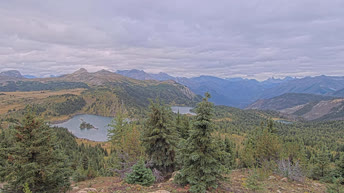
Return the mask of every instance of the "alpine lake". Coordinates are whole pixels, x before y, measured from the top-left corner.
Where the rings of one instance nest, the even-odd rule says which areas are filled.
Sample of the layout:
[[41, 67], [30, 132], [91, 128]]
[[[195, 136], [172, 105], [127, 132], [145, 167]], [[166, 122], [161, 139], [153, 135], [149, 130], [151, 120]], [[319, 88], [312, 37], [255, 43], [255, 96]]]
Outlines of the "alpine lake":
[[[62, 127], [66, 128], [77, 137], [100, 142], [107, 141], [107, 135], [109, 127], [108, 125], [113, 121], [113, 117], [106, 117], [102, 116], [85, 114], [80, 114], [82, 115], [77, 115], [66, 121], [61, 123], [51, 125], [53, 126]], [[188, 114], [195, 115], [190, 110], [194, 108], [192, 107], [185, 107], [173, 106], [172, 109], [173, 113]]]

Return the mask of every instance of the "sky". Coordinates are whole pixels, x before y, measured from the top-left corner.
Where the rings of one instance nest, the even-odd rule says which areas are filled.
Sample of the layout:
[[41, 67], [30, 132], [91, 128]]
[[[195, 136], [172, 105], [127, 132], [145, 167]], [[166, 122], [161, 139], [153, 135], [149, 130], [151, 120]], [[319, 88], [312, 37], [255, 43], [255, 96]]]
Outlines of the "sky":
[[58, 0], [53, 1], [41, 0], [0, 0], [0, 72], [14, 69], [26, 74], [42, 77], [70, 73], [82, 68], [92, 72], [103, 69], [112, 71], [128, 69], [140, 69], [150, 73], [165, 72], [175, 76], [192, 77], [202, 75], [211, 75], [221, 77], [239, 77], [261, 79], [290, 76], [297, 77], [323, 75], [344, 76], [344, 0], [221, 0], [117, 0]]

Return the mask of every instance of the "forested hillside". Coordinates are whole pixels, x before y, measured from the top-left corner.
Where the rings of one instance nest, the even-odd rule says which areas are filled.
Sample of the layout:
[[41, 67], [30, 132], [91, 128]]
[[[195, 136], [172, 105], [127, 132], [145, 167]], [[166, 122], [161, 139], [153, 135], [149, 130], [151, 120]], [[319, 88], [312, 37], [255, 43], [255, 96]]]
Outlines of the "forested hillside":
[[[206, 192], [206, 190], [213, 192], [243, 191], [250, 192], [274, 190], [282, 190], [280, 186], [284, 186], [290, 191], [329, 191], [344, 188], [340, 184], [344, 176], [343, 168], [344, 154], [344, 146], [342, 137], [344, 133], [344, 121], [316, 122], [305, 123], [301, 122], [283, 122], [283, 117], [278, 113], [273, 111], [245, 110], [223, 106], [214, 106], [208, 100], [208, 93], [195, 110], [196, 116], [174, 114], [169, 107], [158, 101], [153, 101], [143, 117], [130, 122], [126, 121], [129, 116], [125, 110], [117, 114], [109, 131], [109, 142], [94, 146], [77, 143], [75, 138], [66, 129], [58, 128], [49, 128], [38, 118], [29, 113], [23, 121], [12, 122], [10, 128], [2, 130], [0, 137], [0, 167], [7, 169], [0, 172], [1, 180], [9, 183], [6, 188], [20, 190], [26, 188], [40, 193], [51, 186], [45, 185], [44, 177], [38, 174], [37, 179], [44, 179], [36, 184], [26, 180], [16, 180], [13, 176], [34, 172], [39, 170], [28, 167], [19, 174], [16, 159], [12, 160], [12, 156], [18, 158], [22, 156], [13, 150], [19, 147], [35, 147], [40, 148], [40, 144], [34, 141], [43, 139], [40, 132], [47, 132], [40, 128], [46, 128], [49, 133], [49, 140], [56, 140], [55, 150], [59, 152], [58, 156], [64, 157], [65, 162], [63, 168], [50, 166], [52, 171], [61, 173], [62, 176], [71, 176], [73, 181], [63, 180], [56, 176], [49, 177], [50, 184], [61, 191], [66, 190], [70, 183], [74, 184], [86, 180], [95, 179], [90, 187], [98, 187], [97, 183], [101, 183], [97, 177], [115, 176], [116, 182], [102, 187], [102, 191], [109, 192], [124, 190], [131, 192], [146, 192], [154, 189], [157, 185], [179, 190], [183, 192]], [[79, 95], [62, 95], [68, 98], [68, 105], [74, 103], [82, 103]], [[23, 166], [33, 164], [38, 164], [47, 159], [31, 159], [22, 162]], [[284, 184], [276, 187], [272, 181], [280, 179]], [[246, 179], [240, 179], [236, 176], [229, 175], [230, 170], [237, 175], [244, 175]], [[28, 155], [34, 155], [33, 149], [27, 148]], [[233, 179], [233, 184], [226, 181], [229, 176]], [[12, 176], [7, 175], [10, 170], [15, 171]], [[139, 184], [139, 190], [130, 184]], [[27, 138], [30, 134], [36, 133], [33, 138]], [[31, 133], [22, 128], [32, 129]], [[93, 98], [85, 96], [85, 101]], [[198, 175], [208, 171], [208, 175]], [[63, 164], [56, 159], [56, 164]], [[60, 102], [61, 107], [67, 103]], [[173, 179], [167, 182], [173, 174]], [[45, 152], [44, 147], [40, 152]]]

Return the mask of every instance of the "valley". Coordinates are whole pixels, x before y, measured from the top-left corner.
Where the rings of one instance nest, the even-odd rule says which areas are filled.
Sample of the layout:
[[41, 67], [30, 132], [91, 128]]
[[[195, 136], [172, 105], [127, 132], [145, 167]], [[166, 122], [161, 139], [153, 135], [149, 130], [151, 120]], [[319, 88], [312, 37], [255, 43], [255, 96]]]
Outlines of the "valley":
[[[147, 131], [149, 120], [153, 121], [161, 119], [160, 127], [165, 124], [175, 128], [176, 134], [170, 133], [167, 137], [177, 134], [178, 146], [194, 138], [189, 137], [194, 131], [200, 111], [205, 114], [205, 110], [199, 111], [195, 104], [212, 104], [193, 92], [188, 86], [178, 83], [174, 80], [137, 80], [104, 70], [90, 73], [83, 68], [74, 73], [52, 78], [20, 79], [14, 82], [15, 77], [8, 81], [1, 83], [0, 105], [1, 131], [2, 139], [11, 140], [10, 131], [18, 126], [29, 111], [40, 120], [50, 123], [52, 131], [60, 140], [60, 145], [71, 163], [70, 169], [73, 173], [73, 187], [76, 192], [89, 188], [98, 191], [109, 191], [144, 192], [164, 189], [172, 192], [176, 188], [179, 192], [188, 191], [190, 187], [180, 186], [170, 180], [171, 173], [167, 173], [163, 181], [157, 181], [152, 187], [124, 184], [125, 178], [121, 176], [137, 162], [143, 155], [147, 156], [147, 147], [142, 139]], [[244, 109], [217, 104], [213, 108], [213, 116], [210, 120], [213, 126], [212, 138], [217, 145], [228, 157], [219, 158], [224, 167], [234, 172], [230, 176], [232, 184], [224, 183], [215, 191], [224, 192], [231, 190], [239, 192], [255, 192], [259, 189], [264, 192], [287, 191], [323, 191], [334, 184], [327, 178], [340, 166], [342, 159], [344, 127], [343, 114], [344, 99], [338, 94], [312, 94], [302, 93], [287, 93], [271, 98], [261, 98]], [[293, 160], [297, 163], [302, 163], [302, 180], [283, 174], [279, 160]], [[326, 166], [326, 174], [317, 174], [318, 161], [325, 152], [328, 156], [328, 162]], [[210, 87], [225, 90], [226, 85], [215, 84]], [[89, 124], [90, 128], [81, 128], [82, 123]], [[230, 83], [239, 87], [243, 83]], [[202, 77], [203, 81], [211, 82], [206, 77]], [[265, 166], [268, 162], [274, 166]], [[293, 164], [289, 167], [300, 167]], [[108, 184], [115, 181], [112, 186]], [[158, 78], [163, 79], [163, 74]], [[274, 180], [279, 184], [277, 187]]]

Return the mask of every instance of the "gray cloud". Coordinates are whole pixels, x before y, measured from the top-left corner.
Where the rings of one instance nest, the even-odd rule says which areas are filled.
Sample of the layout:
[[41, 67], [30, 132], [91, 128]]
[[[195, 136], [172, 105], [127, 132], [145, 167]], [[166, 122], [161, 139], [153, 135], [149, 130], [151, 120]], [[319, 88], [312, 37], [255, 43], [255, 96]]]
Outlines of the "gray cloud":
[[344, 75], [344, 14], [342, 10], [344, 2], [340, 0], [279, 0], [255, 0], [233, 1], [221, 0], [213, 2], [202, 0], [171, 1], [135, 0], [119, 1], [67, 0], [54, 1], [34, 0], [24, 1], [12, 0], [0, 2], [0, 71], [12, 69], [16, 69], [25, 74], [40, 76], [69, 73], [83, 67], [91, 71], [106, 69], [111, 71], [136, 68], [152, 72], [166, 72], [176, 76], [197, 76], [202, 74], [226, 77], [234, 77], [238, 76], [263, 79], [268, 77], [330, 75]]

